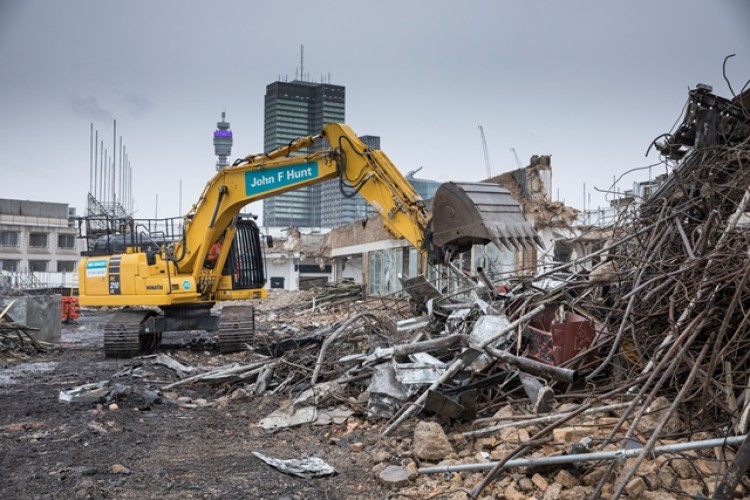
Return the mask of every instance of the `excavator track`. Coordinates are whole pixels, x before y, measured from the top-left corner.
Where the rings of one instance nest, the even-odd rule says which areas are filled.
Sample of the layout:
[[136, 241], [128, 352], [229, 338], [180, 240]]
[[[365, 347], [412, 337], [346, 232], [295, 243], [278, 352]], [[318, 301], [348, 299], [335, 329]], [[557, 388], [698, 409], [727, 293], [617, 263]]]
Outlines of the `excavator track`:
[[254, 323], [254, 308], [251, 306], [226, 306], [221, 309], [218, 334], [218, 345], [220, 353], [228, 353], [240, 351], [246, 349], [246, 345], [251, 345], [254, 339], [255, 324]]
[[137, 356], [143, 351], [148, 350], [149, 344], [148, 340], [154, 336], [141, 334], [141, 322], [153, 313], [138, 311], [121, 311], [116, 313], [104, 327], [104, 348], [105, 356], [117, 358], [128, 358]]

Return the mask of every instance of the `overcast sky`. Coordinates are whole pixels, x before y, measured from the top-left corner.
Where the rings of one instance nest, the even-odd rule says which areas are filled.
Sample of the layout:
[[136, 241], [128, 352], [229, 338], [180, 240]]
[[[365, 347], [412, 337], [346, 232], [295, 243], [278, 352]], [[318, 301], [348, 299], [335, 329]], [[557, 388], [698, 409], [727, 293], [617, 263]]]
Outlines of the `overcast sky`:
[[[136, 217], [175, 216], [188, 209], [216, 170], [211, 136], [223, 110], [235, 135], [232, 158], [262, 151], [265, 85], [282, 78], [293, 79], [300, 65], [300, 46], [304, 44], [304, 68], [313, 82], [326, 78], [346, 88], [346, 120], [356, 133], [381, 136], [381, 147], [403, 173], [422, 167], [417, 177], [441, 180], [479, 181], [487, 175], [478, 125], [484, 128], [493, 175], [516, 168], [513, 147], [525, 166], [531, 154], [552, 155], [553, 194], [582, 209], [585, 185], [594, 206], [607, 204], [595, 188], [606, 190], [623, 172], [659, 161], [657, 155], [643, 156], [652, 140], [672, 127], [684, 106], [688, 89], [704, 81], [720, 95], [731, 95], [722, 75], [724, 57], [737, 54], [727, 62], [727, 75], [736, 92], [750, 79], [750, 2], [744, 0], [516, 1], [360, 1], [324, 2], [300, 1], [0, 0], [0, 198], [63, 202], [83, 211], [90, 181], [90, 127], [92, 122], [111, 152], [114, 118], [132, 164]], [[620, 181], [621, 191], [650, 176], [647, 169]]]

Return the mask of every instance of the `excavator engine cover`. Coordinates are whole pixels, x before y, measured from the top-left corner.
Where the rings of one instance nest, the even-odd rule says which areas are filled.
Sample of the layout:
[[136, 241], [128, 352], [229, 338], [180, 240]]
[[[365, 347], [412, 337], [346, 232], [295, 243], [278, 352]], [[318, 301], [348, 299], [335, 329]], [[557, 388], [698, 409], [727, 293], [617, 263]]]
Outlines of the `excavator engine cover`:
[[492, 242], [501, 247], [515, 250], [544, 246], [535, 230], [525, 218], [518, 203], [511, 195], [509, 191], [495, 184], [485, 183], [468, 183], [446, 182], [439, 187], [433, 200], [431, 225], [432, 237], [432, 244], [442, 249], [443, 253], [449, 256], [469, 250], [474, 243], [482, 245]]

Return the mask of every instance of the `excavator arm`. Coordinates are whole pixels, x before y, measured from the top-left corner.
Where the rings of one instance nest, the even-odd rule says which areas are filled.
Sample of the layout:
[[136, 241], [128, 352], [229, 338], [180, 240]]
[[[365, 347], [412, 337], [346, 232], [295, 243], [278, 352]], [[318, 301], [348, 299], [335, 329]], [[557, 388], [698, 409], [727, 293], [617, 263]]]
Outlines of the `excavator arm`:
[[[425, 236], [428, 232], [429, 216], [423, 200], [383, 152], [368, 148], [347, 125], [333, 123], [325, 126], [320, 135], [300, 138], [288, 145], [264, 155], [248, 156], [221, 170], [210, 180], [198, 201], [186, 216], [184, 239], [174, 250], [175, 260], [180, 271], [199, 273], [210, 247], [233, 222], [243, 207], [249, 203], [296, 189], [337, 178], [346, 196], [361, 195], [382, 215], [385, 225], [394, 236], [404, 238], [420, 250], [426, 247]], [[317, 146], [321, 148], [301, 155], [300, 150]], [[331, 147], [323, 147], [326, 140]]]
[[402, 237], [428, 256], [431, 262], [436, 263], [475, 244], [494, 242], [501, 246], [517, 249], [524, 246], [541, 245], [541, 241], [528, 223], [508, 191], [494, 184], [466, 183], [449, 183], [438, 189], [432, 220], [422, 198], [383, 152], [367, 147], [346, 124], [330, 123], [325, 126], [319, 135], [299, 138], [287, 145], [266, 154], [248, 156], [221, 170], [209, 181], [200, 198], [187, 215], [183, 243], [174, 250], [179, 271], [191, 272], [197, 277], [210, 247], [228, 227], [230, 232], [240, 210], [249, 203], [328, 180], [337, 178], [344, 196], [362, 196], [382, 217], [386, 228], [396, 237]]
[[253, 341], [254, 319], [252, 306], [223, 307], [221, 316], [210, 313], [215, 302], [265, 297], [265, 273], [259, 229], [256, 224], [241, 217], [241, 210], [249, 203], [328, 180], [337, 180], [344, 196], [362, 196], [377, 210], [389, 232], [408, 241], [433, 263], [443, 262], [474, 245], [492, 242], [513, 249], [542, 244], [508, 191], [495, 184], [447, 182], [438, 188], [431, 209], [382, 151], [370, 149], [344, 124], [330, 123], [318, 135], [299, 138], [287, 145], [265, 154], [247, 156], [218, 171], [205, 187], [200, 197], [183, 219], [181, 236], [177, 241], [164, 239], [161, 245], [146, 245], [133, 231], [119, 235], [124, 245], [119, 251], [108, 244], [104, 251], [88, 251], [79, 264], [79, 298], [82, 306], [153, 306], [161, 310], [141, 309], [120, 312], [106, 326], [104, 348], [108, 356], [127, 357], [152, 349], [160, 342], [162, 332], [196, 329], [216, 332], [221, 352], [237, 351]]

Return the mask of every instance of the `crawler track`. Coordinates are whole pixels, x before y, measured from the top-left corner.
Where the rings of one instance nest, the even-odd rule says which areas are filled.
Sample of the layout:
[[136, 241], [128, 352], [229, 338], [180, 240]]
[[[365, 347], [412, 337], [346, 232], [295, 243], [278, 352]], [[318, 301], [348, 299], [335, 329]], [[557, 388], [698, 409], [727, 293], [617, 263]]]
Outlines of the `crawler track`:
[[252, 344], [254, 337], [255, 324], [254, 323], [254, 308], [251, 306], [226, 306], [221, 311], [221, 316], [219, 324], [218, 341], [219, 351], [223, 353], [235, 352], [245, 349], [247, 344]]
[[119, 311], [112, 318], [104, 327], [104, 348], [105, 356], [117, 358], [126, 358], [137, 356], [142, 352], [153, 346], [148, 342], [156, 336], [141, 333], [141, 322], [152, 313], [137, 311]]

